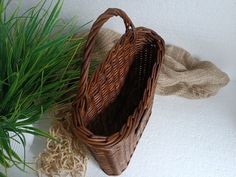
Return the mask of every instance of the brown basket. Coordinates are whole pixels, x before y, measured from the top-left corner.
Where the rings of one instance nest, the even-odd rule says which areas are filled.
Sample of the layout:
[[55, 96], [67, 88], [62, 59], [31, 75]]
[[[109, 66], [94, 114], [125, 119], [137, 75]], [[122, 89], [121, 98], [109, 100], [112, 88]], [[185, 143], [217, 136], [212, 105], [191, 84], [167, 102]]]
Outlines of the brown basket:
[[[161, 66], [164, 53], [164, 40], [152, 30], [142, 27], [135, 28], [127, 15], [121, 9], [109, 9], [100, 15], [91, 28], [85, 48], [84, 59], [82, 63], [82, 68], [78, 95], [73, 105], [73, 119], [74, 125], [73, 130], [74, 134], [86, 144], [98, 162], [101, 168], [109, 175], [118, 175], [125, 170], [128, 165], [133, 153], [145, 127], [150, 116], [151, 112], [158, 74]], [[120, 16], [123, 20], [126, 27], [126, 32], [118, 41], [109, 52], [105, 60], [99, 66], [89, 79], [88, 76], [91, 52], [95, 44], [95, 38], [104, 23], [113, 16]]]

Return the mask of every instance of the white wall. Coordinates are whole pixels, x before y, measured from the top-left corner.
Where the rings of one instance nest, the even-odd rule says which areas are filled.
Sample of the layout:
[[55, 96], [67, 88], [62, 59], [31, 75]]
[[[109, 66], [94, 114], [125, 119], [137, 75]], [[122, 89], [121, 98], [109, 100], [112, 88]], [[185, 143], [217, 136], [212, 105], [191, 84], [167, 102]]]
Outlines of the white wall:
[[[230, 75], [231, 79], [236, 79], [236, 71], [235, 67], [236, 63], [236, 0], [197, 0], [199, 1], [183, 0], [179, 1], [175, 0], [128, 0], [65, 0], [62, 13], [62, 17], [67, 18], [74, 16], [78, 16], [78, 23], [81, 25], [91, 20], [95, 20], [103, 11], [110, 7], [117, 7], [126, 11], [136, 26], [143, 26], [151, 28], [156, 31], [165, 39], [166, 43], [178, 45], [188, 50], [195, 56], [214, 62], [219, 67]], [[120, 32], [124, 32], [124, 27], [121, 21], [112, 19], [106, 26]], [[35, 1], [27, 0], [23, 0], [25, 8], [31, 6]]]
[[[235, 118], [236, 110], [234, 109], [236, 102], [236, 96], [235, 91], [236, 85], [236, 81], [226, 86], [221, 92], [214, 97], [207, 99], [194, 101], [177, 97], [164, 97], [156, 96], [153, 108], [153, 114], [133, 157], [128, 169], [124, 172], [122, 176], [135, 177], [152, 177], [156, 176], [167, 177], [236, 177], [236, 171], [235, 165], [236, 161], [236, 123]], [[70, 0], [65, 0], [62, 16], [67, 19], [77, 14], [80, 25], [91, 20], [95, 20], [97, 16], [109, 7], [118, 7], [124, 9], [129, 15], [136, 26], [145, 26], [153, 29], [163, 36], [167, 43], [179, 45], [188, 50], [194, 55], [213, 62], [223, 70], [230, 74], [231, 78], [236, 80], [236, 69], [234, 69], [236, 64], [236, 0], [199, 0], [194, 2], [190, 0], [173, 1], [167, 0], [151, 0], [147, 1], [135, 0]], [[104, 177], [104, 173], [95, 164], [91, 163], [88, 168], [88, 176], [95, 177]], [[107, 26], [121, 32], [125, 30], [120, 20], [113, 20]], [[10, 171], [10, 176], [15, 177], [32, 177], [32, 174], [25, 174], [13, 171]], [[37, 0], [23, 0], [25, 9], [29, 7]], [[42, 147], [42, 143], [35, 142], [35, 148], [31, 148], [34, 153]], [[46, 125], [49, 125], [45, 120]]]

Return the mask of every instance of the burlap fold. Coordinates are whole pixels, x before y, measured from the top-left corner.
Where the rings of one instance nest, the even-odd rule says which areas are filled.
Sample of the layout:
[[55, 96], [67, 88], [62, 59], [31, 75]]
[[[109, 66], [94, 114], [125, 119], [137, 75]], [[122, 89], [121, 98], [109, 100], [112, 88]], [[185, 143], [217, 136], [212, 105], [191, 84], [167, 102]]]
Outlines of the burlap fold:
[[[166, 53], [164, 59], [164, 63], [159, 76], [156, 91], [157, 94], [162, 95], [176, 95], [187, 98], [191, 99], [195, 99], [206, 98], [215, 95], [219, 90], [229, 82], [229, 78], [227, 74], [223, 72], [210, 61], [202, 61], [199, 59], [193, 57], [190, 53], [183, 49], [179, 47], [172, 45], [166, 45]], [[97, 36], [95, 48], [91, 57], [99, 60], [103, 60], [111, 48], [120, 37], [122, 35], [118, 33], [109, 29], [102, 29]]]

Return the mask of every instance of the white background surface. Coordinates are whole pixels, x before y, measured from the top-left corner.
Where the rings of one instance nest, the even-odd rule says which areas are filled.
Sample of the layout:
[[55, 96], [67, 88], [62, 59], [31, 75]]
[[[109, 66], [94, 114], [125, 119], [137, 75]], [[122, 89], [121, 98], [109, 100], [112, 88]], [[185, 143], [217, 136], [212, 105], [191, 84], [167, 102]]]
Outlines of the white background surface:
[[[164, 97], [156, 96], [152, 116], [136, 150], [128, 168], [122, 175], [122, 177], [230, 177], [236, 177], [236, 111], [235, 107], [236, 103], [236, 81], [230, 81], [230, 84], [220, 91], [218, 95], [204, 100], [189, 100], [177, 97]], [[167, 43], [175, 44], [188, 50], [194, 55], [213, 62], [224, 71], [228, 73], [232, 80], [236, 79], [236, 11], [236, 0], [230, 0], [223, 1], [219, 0], [206, 0], [190, 1], [186, 0], [178, 1], [169, 1], [151, 0], [147, 1], [135, 0], [126, 1], [124, 0], [114, 1], [88, 0], [84, 1], [80, 0], [65, 0], [62, 15], [63, 18], [68, 18], [77, 15], [79, 19], [78, 25], [81, 25], [91, 20], [95, 20], [97, 16], [109, 7], [118, 7], [124, 9], [129, 15], [133, 22], [137, 26], [145, 26], [154, 29], [165, 39]], [[102, 172], [94, 161], [90, 159], [87, 176], [90, 177], [105, 177], [106, 175]], [[43, 148], [43, 141], [36, 139], [29, 153], [29, 158], [37, 154]], [[120, 32], [125, 31], [121, 20], [112, 19], [107, 26]], [[10, 170], [9, 177], [31, 177], [35, 175], [21, 173]], [[28, 8], [36, 1], [24, 0], [23, 3], [24, 8]], [[45, 128], [49, 126], [47, 122], [43, 122], [41, 126]]]
[[[163, 96], [155, 96], [155, 100], [153, 108], [153, 113], [133, 156], [128, 167], [120, 177], [236, 177], [236, 170], [235, 166], [236, 162], [236, 108], [235, 110], [236, 98], [235, 92], [236, 86], [236, 82], [232, 81], [230, 84], [220, 91], [218, 95], [204, 100], [188, 100], [183, 98], [172, 96], [165, 97]], [[87, 177], [107, 177], [93, 159], [89, 160]], [[28, 154], [29, 159], [38, 154], [42, 149], [44, 144], [42, 139], [35, 139], [34, 143]], [[32, 177], [36, 175], [20, 173], [13, 168], [9, 173], [9, 177]], [[40, 124], [42, 128], [47, 129], [49, 125], [48, 121], [42, 121]]]

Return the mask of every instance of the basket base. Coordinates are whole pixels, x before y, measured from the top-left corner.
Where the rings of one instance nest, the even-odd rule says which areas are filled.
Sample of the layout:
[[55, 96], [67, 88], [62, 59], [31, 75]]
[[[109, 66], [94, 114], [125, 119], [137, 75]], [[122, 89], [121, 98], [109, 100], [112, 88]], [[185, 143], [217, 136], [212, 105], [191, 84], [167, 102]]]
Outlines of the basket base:
[[[137, 128], [142, 131], [138, 131], [135, 134], [135, 132], [130, 136], [126, 138], [128, 139], [123, 140], [118, 144], [117, 144], [115, 149], [120, 149], [125, 147], [125, 151], [123, 148], [122, 153], [120, 153], [121, 151], [114, 152], [114, 150], [111, 152], [108, 151], [108, 148], [103, 148], [107, 150], [95, 149], [94, 147], [89, 149], [93, 156], [94, 156], [100, 167], [104, 172], [105, 173], [110, 176], [118, 176], [126, 170], [128, 166], [135, 151], [139, 141], [142, 135], [151, 115], [152, 111], [152, 107], [151, 107], [145, 111], [140, 120], [140, 122], [137, 122]], [[119, 161], [119, 159], [126, 159], [126, 161]], [[94, 150], [99, 152], [99, 156], [97, 152], [94, 152]], [[134, 141], [135, 139], [135, 143], [129, 143]], [[106, 154], [112, 154], [113, 154], [113, 156], [109, 155]], [[105, 157], [104, 154], [105, 154], [107, 155]]]

